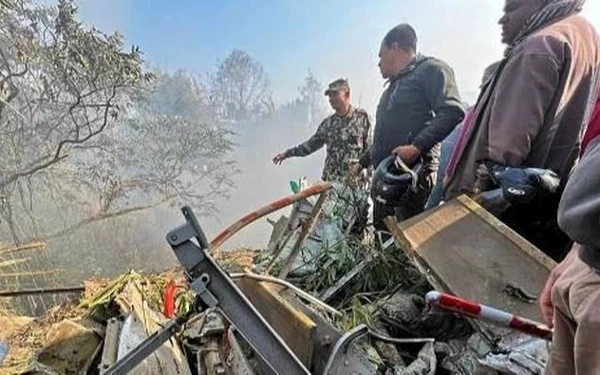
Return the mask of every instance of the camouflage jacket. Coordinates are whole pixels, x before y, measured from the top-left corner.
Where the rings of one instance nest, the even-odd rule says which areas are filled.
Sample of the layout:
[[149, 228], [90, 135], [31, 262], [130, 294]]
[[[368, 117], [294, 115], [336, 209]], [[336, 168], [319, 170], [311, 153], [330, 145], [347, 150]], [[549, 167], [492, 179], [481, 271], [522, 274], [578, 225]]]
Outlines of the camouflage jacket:
[[350, 112], [344, 117], [334, 114], [323, 120], [314, 135], [305, 142], [286, 151], [286, 157], [301, 157], [309, 155], [317, 151], [326, 145], [327, 153], [322, 175], [322, 179], [326, 181], [346, 181], [352, 166], [358, 163], [361, 156], [368, 148], [371, 143], [371, 121], [368, 114], [365, 110], [357, 108], [351, 108]]

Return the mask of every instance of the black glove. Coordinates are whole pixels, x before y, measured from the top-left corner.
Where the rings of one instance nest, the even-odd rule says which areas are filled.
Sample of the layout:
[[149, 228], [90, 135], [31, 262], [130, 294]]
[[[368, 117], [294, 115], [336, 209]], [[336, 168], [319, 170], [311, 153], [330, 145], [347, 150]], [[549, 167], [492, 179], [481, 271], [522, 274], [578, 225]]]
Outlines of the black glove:
[[498, 189], [489, 190], [482, 193], [477, 197], [477, 202], [490, 213], [499, 218], [512, 204], [506, 200], [503, 193], [502, 188], [496, 188]]
[[538, 199], [557, 193], [560, 185], [560, 179], [553, 171], [549, 170], [534, 168], [515, 168], [500, 166], [495, 166], [492, 170], [492, 176], [496, 184], [502, 188], [503, 195], [506, 200], [512, 204], [526, 204]]

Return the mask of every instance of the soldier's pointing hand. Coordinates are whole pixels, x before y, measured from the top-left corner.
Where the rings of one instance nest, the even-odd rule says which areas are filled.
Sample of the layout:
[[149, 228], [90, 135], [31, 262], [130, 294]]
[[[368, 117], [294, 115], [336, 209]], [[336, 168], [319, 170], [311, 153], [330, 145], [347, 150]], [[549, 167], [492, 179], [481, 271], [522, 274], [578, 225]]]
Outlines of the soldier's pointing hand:
[[273, 158], [273, 163], [277, 165], [281, 165], [281, 164], [284, 160], [288, 158], [285, 153], [281, 153], [277, 155]]

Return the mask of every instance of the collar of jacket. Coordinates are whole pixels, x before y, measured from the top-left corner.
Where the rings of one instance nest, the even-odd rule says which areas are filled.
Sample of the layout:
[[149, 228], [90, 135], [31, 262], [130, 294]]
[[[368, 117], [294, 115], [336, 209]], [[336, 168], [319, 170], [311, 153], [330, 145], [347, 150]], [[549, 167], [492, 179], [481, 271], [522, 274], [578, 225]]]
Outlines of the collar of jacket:
[[354, 106], [350, 105], [350, 108], [347, 114], [343, 116], [339, 115], [337, 112], [334, 112], [334, 116], [342, 119], [349, 118], [353, 117], [355, 113], [355, 109]]
[[398, 79], [403, 76], [411, 72], [421, 63], [427, 59], [428, 58], [418, 52], [415, 57], [409, 65], [394, 76], [390, 78], [384, 83], [384, 87], [391, 84]]

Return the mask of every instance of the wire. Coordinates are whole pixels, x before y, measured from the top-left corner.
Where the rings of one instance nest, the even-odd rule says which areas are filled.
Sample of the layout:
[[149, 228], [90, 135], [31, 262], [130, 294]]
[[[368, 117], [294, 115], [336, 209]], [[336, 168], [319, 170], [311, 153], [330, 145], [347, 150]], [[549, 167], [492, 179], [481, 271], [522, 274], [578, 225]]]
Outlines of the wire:
[[395, 338], [383, 335], [369, 329], [369, 335], [375, 339], [381, 341], [396, 344], [424, 343], [434, 343], [436, 339], [430, 338]]
[[342, 316], [342, 313], [318, 299], [288, 282], [274, 277], [261, 275], [250, 273], [238, 273], [234, 274], [230, 274], [231, 279], [247, 278], [267, 282], [278, 284], [286, 287], [293, 291], [296, 295], [333, 314], [340, 317]]

